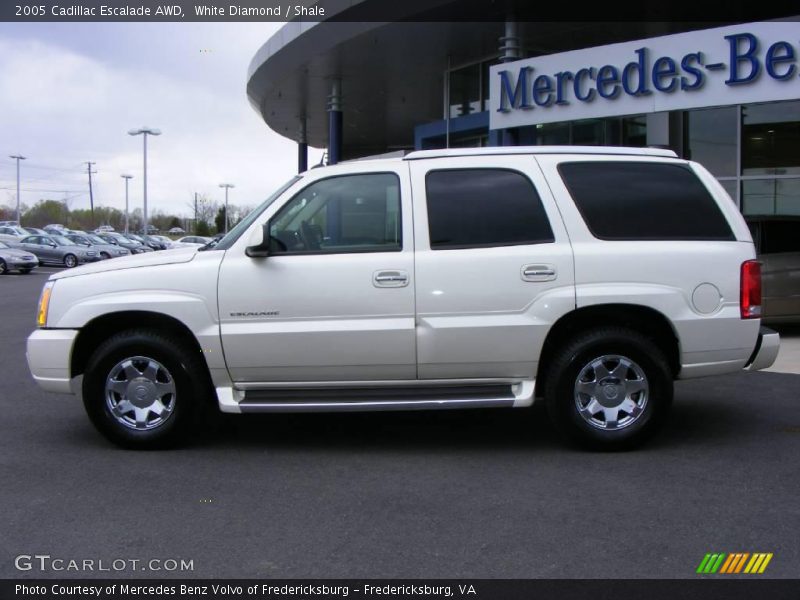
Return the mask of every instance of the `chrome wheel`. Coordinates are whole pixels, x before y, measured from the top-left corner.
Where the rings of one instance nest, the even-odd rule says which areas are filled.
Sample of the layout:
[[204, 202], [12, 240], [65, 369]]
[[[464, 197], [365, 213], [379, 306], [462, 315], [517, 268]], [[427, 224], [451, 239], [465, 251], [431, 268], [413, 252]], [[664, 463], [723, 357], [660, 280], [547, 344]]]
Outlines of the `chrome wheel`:
[[142, 430], [150, 430], [160, 426], [173, 414], [176, 400], [176, 387], [173, 377], [163, 365], [151, 358], [136, 356], [121, 361], [112, 368], [106, 380], [105, 389], [106, 404], [112, 416], [121, 424], [131, 429]]
[[67, 268], [72, 268], [76, 266], [77, 264], [77, 259], [74, 255], [70, 254], [69, 254], [64, 257], [64, 263]]
[[618, 355], [604, 355], [588, 362], [580, 371], [574, 384], [574, 400], [579, 415], [592, 426], [604, 430], [618, 430], [632, 425], [642, 414], [648, 401], [649, 385], [643, 370], [638, 364], [626, 357]]

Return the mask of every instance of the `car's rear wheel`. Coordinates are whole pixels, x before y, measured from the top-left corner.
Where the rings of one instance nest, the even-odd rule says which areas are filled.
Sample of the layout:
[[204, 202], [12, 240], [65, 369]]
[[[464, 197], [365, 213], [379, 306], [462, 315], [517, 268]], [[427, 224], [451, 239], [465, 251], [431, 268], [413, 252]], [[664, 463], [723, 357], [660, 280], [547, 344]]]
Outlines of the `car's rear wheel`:
[[194, 351], [180, 339], [148, 329], [138, 329], [122, 332], [111, 337], [98, 348], [90, 359], [84, 376], [83, 391], [85, 408], [92, 422], [100, 432], [113, 442], [124, 447], [139, 449], [152, 449], [170, 446], [182, 440], [210, 400], [207, 371], [198, 352]]
[[100, 254], [101, 259], [105, 260], [111, 258], [109, 253], [102, 251]]
[[72, 254], [68, 254], [64, 256], [63, 261], [65, 267], [69, 268], [73, 268], [77, 266], [78, 260], [76, 256]]
[[6, 262], [2, 259], [0, 259], [0, 275], [2, 275], [6, 274], [8, 270]]
[[663, 352], [653, 341], [637, 332], [625, 328], [605, 327], [591, 330], [575, 336], [561, 347], [553, 359], [548, 373], [545, 394], [548, 411], [556, 427], [569, 439], [583, 446], [603, 450], [615, 450], [633, 448], [653, 436], [662, 424], [671, 404], [673, 389], [671, 372]]

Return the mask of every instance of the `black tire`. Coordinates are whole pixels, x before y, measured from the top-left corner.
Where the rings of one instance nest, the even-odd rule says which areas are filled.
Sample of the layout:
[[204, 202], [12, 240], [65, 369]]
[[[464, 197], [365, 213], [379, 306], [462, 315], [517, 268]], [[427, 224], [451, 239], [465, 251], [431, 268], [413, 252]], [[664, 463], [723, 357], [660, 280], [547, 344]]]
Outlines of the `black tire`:
[[100, 254], [101, 259], [106, 260], [111, 258], [111, 257], [108, 253], [103, 251]]
[[[211, 404], [211, 383], [205, 363], [198, 352], [178, 338], [149, 329], [134, 329], [115, 334], [98, 347], [88, 362], [83, 381], [83, 400], [88, 416], [96, 428], [110, 441], [125, 448], [149, 450], [170, 447], [184, 440], [193, 427], [200, 424], [200, 418], [206, 414]], [[106, 382], [116, 366], [132, 357], [145, 357], [161, 364], [169, 378], [159, 369], [159, 377], [164, 381], [174, 381], [175, 395], [161, 398], [165, 404], [173, 401], [171, 413], [158, 424], [146, 429], [120, 421], [132, 418], [129, 413], [127, 417], [116, 416], [112, 413], [111, 400], [107, 397]], [[125, 399], [119, 394], [109, 394], [120, 403]]]
[[[627, 450], [638, 446], [653, 436], [663, 423], [671, 405], [673, 394], [673, 377], [663, 352], [654, 342], [636, 331], [620, 327], [601, 327], [575, 335], [557, 350], [549, 367], [545, 387], [545, 398], [549, 415], [557, 429], [572, 442], [589, 449], [600, 450]], [[620, 392], [640, 386], [643, 378], [646, 385], [645, 392], [625, 393], [636, 405], [629, 414], [623, 410], [617, 413], [618, 420], [607, 420], [603, 402], [613, 404], [620, 402]], [[622, 382], [611, 373], [599, 378], [593, 366], [612, 368], [623, 363], [614, 357], [623, 357], [634, 364], [630, 369], [623, 365], [624, 374]], [[578, 388], [586, 384], [599, 390], [596, 396], [580, 392]], [[601, 409], [602, 415], [599, 411], [592, 416], [592, 407]], [[618, 409], [610, 407], [611, 414]], [[591, 404], [593, 397], [598, 403]]]
[[25, 274], [29, 274], [32, 270], [32, 268], [28, 267], [30, 268], [23, 268], [19, 269], [20, 273]]
[[6, 262], [2, 259], [0, 259], [0, 275], [8, 274], [7, 273], [8, 271]]
[[78, 265], [78, 261], [77, 257], [73, 254], [66, 254], [63, 259], [63, 263], [65, 267], [69, 268], [73, 268]]

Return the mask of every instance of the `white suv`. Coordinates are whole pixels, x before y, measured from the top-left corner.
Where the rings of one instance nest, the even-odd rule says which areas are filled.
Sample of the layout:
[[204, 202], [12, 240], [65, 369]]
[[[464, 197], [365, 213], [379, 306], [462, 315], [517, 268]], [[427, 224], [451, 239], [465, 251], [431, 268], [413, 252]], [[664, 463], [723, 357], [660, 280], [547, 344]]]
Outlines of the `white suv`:
[[93, 424], [115, 443], [138, 448], [170, 444], [185, 433], [204, 404], [231, 413], [341, 411], [529, 406], [540, 396], [558, 428], [572, 440], [599, 448], [631, 447], [651, 435], [663, 420], [672, 398], [673, 380], [764, 368], [773, 363], [780, 343], [776, 333], [760, 328], [760, 272], [748, 226], [721, 186], [703, 167], [662, 150], [576, 147], [510, 147], [416, 152], [400, 159], [353, 162], [307, 172], [292, 179], [213, 247], [122, 258], [52, 275], [42, 291], [37, 329], [28, 339], [27, 356], [34, 378], [45, 390], [80, 394]]

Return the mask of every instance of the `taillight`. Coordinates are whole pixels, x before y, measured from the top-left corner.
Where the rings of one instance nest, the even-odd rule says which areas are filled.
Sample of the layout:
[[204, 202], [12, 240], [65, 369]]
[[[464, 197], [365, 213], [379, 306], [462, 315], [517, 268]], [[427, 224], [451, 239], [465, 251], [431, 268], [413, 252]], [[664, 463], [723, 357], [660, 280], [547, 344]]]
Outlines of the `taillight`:
[[742, 319], [746, 319], [761, 318], [761, 313], [762, 294], [761, 289], [761, 263], [755, 260], [748, 260], [741, 264], [740, 297], [740, 314]]

